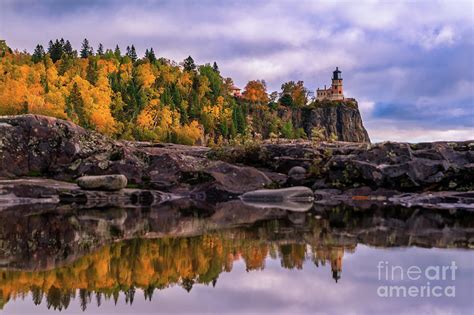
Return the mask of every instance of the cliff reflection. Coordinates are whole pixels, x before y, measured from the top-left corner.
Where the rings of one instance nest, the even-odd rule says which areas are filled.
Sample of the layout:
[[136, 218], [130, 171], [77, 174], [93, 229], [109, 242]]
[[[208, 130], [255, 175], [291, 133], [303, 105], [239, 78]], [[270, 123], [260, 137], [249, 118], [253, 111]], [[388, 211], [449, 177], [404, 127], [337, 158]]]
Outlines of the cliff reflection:
[[83, 310], [92, 302], [100, 305], [105, 298], [117, 301], [121, 291], [127, 303], [132, 304], [137, 289], [143, 290], [146, 298], [151, 300], [154, 291], [179, 286], [190, 292], [195, 285], [216, 285], [220, 274], [232, 271], [234, 263], [239, 260], [244, 262], [247, 271], [264, 270], [266, 261], [271, 258], [280, 261], [281, 267], [294, 270], [302, 269], [305, 261], [311, 261], [314, 267], [329, 265], [331, 270], [328, 276], [337, 281], [342, 277], [344, 253], [355, 252], [358, 243], [379, 247], [408, 246], [473, 248], [474, 213], [395, 208], [376, 208], [364, 209], [346, 208], [315, 209], [307, 213], [290, 213], [276, 209], [261, 209], [249, 208], [237, 201], [223, 204], [202, 206], [180, 202], [163, 206], [158, 209], [75, 209], [60, 207], [42, 207], [15, 208], [0, 212], [0, 300], [0, 308], [13, 299], [22, 298], [30, 293], [35, 304], [46, 303], [47, 307], [58, 310], [67, 308], [72, 299], [79, 298]]

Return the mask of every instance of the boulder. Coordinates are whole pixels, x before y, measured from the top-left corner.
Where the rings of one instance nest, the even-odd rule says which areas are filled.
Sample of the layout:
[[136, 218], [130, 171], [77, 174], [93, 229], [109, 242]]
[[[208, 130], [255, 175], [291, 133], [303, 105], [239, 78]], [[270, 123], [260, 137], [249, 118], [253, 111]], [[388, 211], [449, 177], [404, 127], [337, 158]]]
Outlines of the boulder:
[[300, 166], [294, 166], [289, 170], [288, 175], [289, 177], [296, 178], [304, 177], [306, 173], [306, 169]]
[[77, 181], [78, 186], [83, 189], [92, 190], [101, 190], [114, 191], [122, 189], [127, 186], [127, 179], [124, 175], [118, 174], [120, 175], [112, 175], [90, 176], [86, 176], [80, 177]]

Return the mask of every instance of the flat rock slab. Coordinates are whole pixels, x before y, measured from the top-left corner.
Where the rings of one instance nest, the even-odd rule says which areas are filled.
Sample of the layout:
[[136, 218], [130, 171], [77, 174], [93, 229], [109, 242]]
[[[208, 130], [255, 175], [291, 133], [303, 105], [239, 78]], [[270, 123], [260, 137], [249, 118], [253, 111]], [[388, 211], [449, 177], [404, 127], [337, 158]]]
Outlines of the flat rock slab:
[[291, 188], [273, 189], [265, 189], [247, 192], [243, 194], [240, 198], [245, 204], [260, 208], [275, 208], [293, 211], [298, 211], [302, 212], [307, 211], [312, 208], [314, 198], [313, 191], [306, 187], [289, 187]]
[[80, 177], [77, 181], [78, 186], [83, 189], [90, 190], [97, 190], [116, 191], [125, 188], [127, 185], [127, 179], [124, 175], [118, 174], [120, 175], [108, 175], [86, 176]]
[[166, 201], [179, 199], [180, 196], [155, 190], [134, 189], [126, 188], [118, 191], [88, 190], [81, 189], [77, 184], [41, 178], [24, 178], [13, 180], [0, 180], [0, 211], [12, 208], [18, 205], [29, 205], [32, 209], [34, 204], [73, 204], [81, 208], [124, 207], [154, 206]]

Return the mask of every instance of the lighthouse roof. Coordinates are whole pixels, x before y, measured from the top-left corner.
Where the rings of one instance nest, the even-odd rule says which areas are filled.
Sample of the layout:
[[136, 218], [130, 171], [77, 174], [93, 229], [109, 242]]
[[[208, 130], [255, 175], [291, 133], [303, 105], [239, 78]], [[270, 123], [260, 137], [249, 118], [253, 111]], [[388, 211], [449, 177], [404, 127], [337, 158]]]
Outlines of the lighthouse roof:
[[341, 72], [338, 68], [337, 66], [335, 71], [333, 71], [333, 78], [331, 79], [336, 80], [342, 80]]

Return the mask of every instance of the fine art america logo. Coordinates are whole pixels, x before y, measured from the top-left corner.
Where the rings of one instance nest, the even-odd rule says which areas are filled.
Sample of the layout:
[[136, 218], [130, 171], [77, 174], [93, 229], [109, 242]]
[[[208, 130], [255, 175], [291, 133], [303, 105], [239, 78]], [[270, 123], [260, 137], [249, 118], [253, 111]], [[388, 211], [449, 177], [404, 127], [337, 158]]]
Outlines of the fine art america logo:
[[378, 280], [386, 284], [378, 286], [377, 291], [377, 295], [384, 298], [393, 297], [415, 297], [419, 298], [446, 297], [455, 297], [455, 287], [453, 284], [456, 278], [456, 271], [458, 268], [453, 260], [449, 265], [433, 265], [422, 267], [414, 265], [407, 267], [396, 265], [392, 265], [387, 261], [379, 261], [377, 266], [378, 272]]

